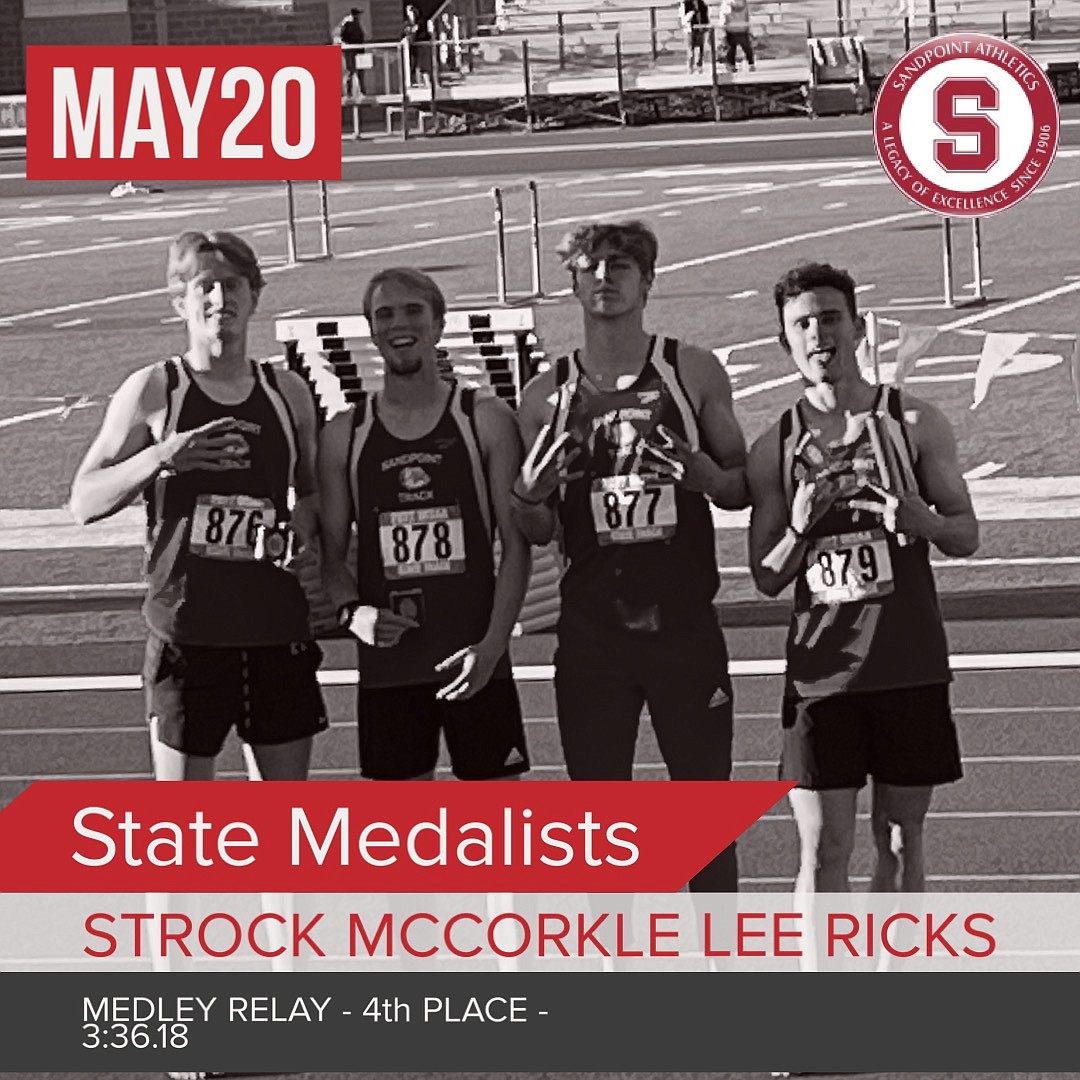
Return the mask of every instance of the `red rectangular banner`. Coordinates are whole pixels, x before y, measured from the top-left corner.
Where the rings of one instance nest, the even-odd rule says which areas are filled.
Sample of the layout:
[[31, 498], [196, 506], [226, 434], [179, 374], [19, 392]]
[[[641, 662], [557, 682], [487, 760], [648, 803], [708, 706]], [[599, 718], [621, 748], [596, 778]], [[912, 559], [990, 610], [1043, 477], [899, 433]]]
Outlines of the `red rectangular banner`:
[[340, 49], [336, 46], [126, 46], [104, 47], [32, 46], [27, 48], [27, 178], [33, 180], [329, 180], [341, 177]]

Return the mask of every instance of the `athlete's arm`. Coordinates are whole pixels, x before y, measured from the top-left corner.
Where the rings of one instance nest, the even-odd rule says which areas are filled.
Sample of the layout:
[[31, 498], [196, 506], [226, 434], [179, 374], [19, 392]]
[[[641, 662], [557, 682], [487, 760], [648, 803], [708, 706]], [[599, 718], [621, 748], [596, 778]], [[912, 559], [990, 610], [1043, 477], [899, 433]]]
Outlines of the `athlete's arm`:
[[380, 647], [393, 647], [406, 631], [419, 625], [415, 620], [386, 609], [363, 603], [356, 580], [348, 565], [348, 552], [352, 531], [352, 496], [349, 481], [349, 447], [353, 416], [351, 410], [336, 415], [323, 429], [318, 440], [319, 513], [322, 543], [322, 581], [332, 602], [338, 610], [346, 604], [357, 604], [348, 626], [348, 631], [365, 644]]
[[302, 544], [308, 543], [316, 537], [318, 530], [317, 425], [313, 398], [305, 380], [297, 372], [289, 371], [278, 374], [279, 386], [288, 403], [296, 425], [297, 457], [295, 484], [297, 501], [291, 513], [291, 523]]
[[80, 524], [86, 524], [108, 517], [130, 503], [149, 483], [165, 462], [163, 445], [154, 443], [147, 420], [158, 399], [163, 409], [165, 401], [164, 380], [154, 366], [136, 371], [123, 382], [109, 403], [100, 429], [78, 468], [72, 483], [70, 502], [72, 514]]
[[695, 400], [703, 449], [688, 462], [683, 481], [683, 485], [702, 492], [714, 503], [723, 509], [734, 510], [745, 508], [750, 502], [746, 476], [747, 456], [745, 439], [734, 412], [731, 385], [726, 371], [713, 354], [701, 348], [683, 346], [680, 350], [680, 364], [688, 381], [688, 389]]
[[968, 489], [960, 467], [955, 436], [947, 419], [937, 407], [908, 396], [905, 400], [906, 412], [914, 412], [917, 420], [908, 427], [914, 435], [916, 454], [915, 469], [920, 488], [926, 499], [911, 491], [899, 497], [896, 515], [897, 530], [906, 534], [925, 537], [944, 554], [953, 557], [971, 556], [979, 547], [979, 528]]
[[[509, 499], [513, 521], [530, 544], [544, 545], [552, 541], [556, 526], [556, 512], [552, 502], [553, 489], [548, 490], [548, 476], [541, 476], [539, 484], [527, 485], [521, 476], [519, 460], [519, 472], [514, 478]], [[553, 372], [549, 371], [536, 376], [525, 386], [517, 415], [521, 443], [527, 448], [532, 448], [550, 418], [552, 410], [547, 399], [555, 392]]]
[[776, 596], [798, 575], [806, 552], [806, 540], [792, 526], [790, 509], [787, 505], [781, 478], [781, 460], [778, 429], [774, 426], [757, 440], [750, 450], [747, 472], [752, 507], [749, 534], [749, 556], [750, 568], [758, 589], [769, 596]]
[[450, 681], [437, 692], [437, 697], [448, 700], [459, 700], [471, 697], [488, 683], [498, 661], [506, 650], [528, 586], [531, 558], [529, 543], [516, 526], [511, 509], [511, 488], [519, 472], [523, 457], [520, 437], [515, 419], [509, 407], [496, 397], [476, 401], [476, 427], [501, 550], [501, 556], [495, 584], [491, 616], [483, 639], [444, 659], [436, 668], [442, 673], [457, 668]]
[[348, 473], [348, 452], [352, 422], [351, 410], [336, 415], [323, 427], [318, 440], [318, 462], [319, 508], [323, 583], [336, 609], [360, 600], [358, 585], [347, 563], [352, 526], [352, 501]]
[[160, 365], [142, 369], [126, 379], [109, 403], [101, 428], [74, 476], [71, 494], [71, 509], [76, 520], [83, 524], [103, 519], [117, 512], [136, 498], [164, 467], [173, 472], [202, 471], [222, 471], [247, 468], [249, 447], [243, 432], [253, 430], [249, 422], [225, 416], [191, 430], [174, 432], [158, 443], [150, 432], [150, 418], [165, 411], [167, 394], [164, 368]]

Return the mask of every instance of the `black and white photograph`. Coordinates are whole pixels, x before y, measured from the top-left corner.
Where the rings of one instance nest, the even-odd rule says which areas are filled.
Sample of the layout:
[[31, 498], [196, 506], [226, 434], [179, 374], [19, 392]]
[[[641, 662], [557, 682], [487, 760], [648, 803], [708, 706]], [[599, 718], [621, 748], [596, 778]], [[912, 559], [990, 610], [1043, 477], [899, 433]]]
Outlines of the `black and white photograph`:
[[[213, 1067], [167, 1075], [463, 1075], [712, 1077], [799, 1075], [1041, 1076], [1070, 1068], [1062, 977], [1080, 964], [1080, 0], [0, 0], [0, 852], [0, 1000], [15, 1042], [0, 1067], [61, 1078]], [[738, 974], [966, 974], [967, 982], [853, 981], [732, 980]], [[686, 868], [675, 883], [620, 885], [638, 857]], [[994, 975], [1026, 974], [1010, 1023]], [[649, 973], [635, 984], [582, 981], [584, 974]], [[52, 1001], [61, 1035], [27, 1026]], [[266, 869], [291, 841], [292, 874]], [[662, 805], [668, 825], [660, 843], [646, 821]], [[840, 1012], [859, 1034], [836, 1038]]]

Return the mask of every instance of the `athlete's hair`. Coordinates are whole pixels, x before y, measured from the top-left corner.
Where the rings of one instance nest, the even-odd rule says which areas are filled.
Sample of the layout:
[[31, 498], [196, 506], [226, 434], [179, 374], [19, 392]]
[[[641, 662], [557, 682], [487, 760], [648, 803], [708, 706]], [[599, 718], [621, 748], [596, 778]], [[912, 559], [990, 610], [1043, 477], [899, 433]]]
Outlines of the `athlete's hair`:
[[854, 280], [846, 270], [835, 267], [827, 263], [803, 262], [787, 271], [774, 286], [774, 296], [780, 328], [779, 335], [780, 342], [785, 349], [790, 348], [784, 326], [784, 309], [787, 302], [815, 288], [834, 288], [843, 294], [852, 318], [857, 320], [858, 314]]
[[406, 267], [391, 267], [379, 271], [369, 280], [363, 296], [362, 310], [370, 325], [372, 315], [371, 306], [375, 291], [382, 284], [392, 282], [414, 290], [422, 295], [429, 304], [437, 320], [443, 318], [447, 307], [444, 294], [436, 282], [427, 274], [417, 269]]
[[643, 222], [635, 220], [624, 222], [593, 222], [580, 225], [565, 235], [556, 250], [565, 267], [576, 277], [576, 263], [581, 257], [591, 258], [601, 246], [608, 245], [615, 251], [628, 255], [637, 263], [643, 275], [649, 282], [653, 281], [658, 253], [658, 242], [653, 230]]
[[195, 231], [188, 231], [179, 235], [170, 246], [167, 259], [166, 280], [170, 295], [175, 297], [183, 294], [187, 283], [197, 272], [197, 256], [204, 253], [216, 254], [225, 260], [248, 280], [253, 294], [257, 297], [261, 292], [265, 284], [256, 255], [250, 246], [237, 235], [226, 231], [211, 231], [206, 233]]

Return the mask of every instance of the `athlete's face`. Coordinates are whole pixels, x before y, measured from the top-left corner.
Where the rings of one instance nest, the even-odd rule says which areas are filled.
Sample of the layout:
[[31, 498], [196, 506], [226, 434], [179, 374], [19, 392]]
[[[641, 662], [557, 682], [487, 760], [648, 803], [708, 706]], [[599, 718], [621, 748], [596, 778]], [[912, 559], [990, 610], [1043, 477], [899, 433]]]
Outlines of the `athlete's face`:
[[799, 371], [810, 384], [832, 383], [858, 375], [857, 348], [863, 336], [863, 320], [852, 316], [843, 292], [833, 287], [818, 287], [802, 293], [786, 302], [783, 309], [783, 323], [789, 349]]
[[575, 293], [587, 314], [602, 319], [618, 317], [644, 308], [651, 282], [645, 275], [636, 261], [628, 254], [613, 248], [610, 244], [602, 244], [589, 256], [581, 255], [574, 265]]
[[245, 341], [249, 321], [256, 308], [258, 296], [252, 289], [250, 281], [219, 252], [205, 252], [197, 255], [193, 275], [185, 282], [185, 292], [174, 300], [175, 309], [186, 320], [191, 344], [207, 346], [212, 354], [219, 354], [225, 344]]
[[388, 280], [376, 287], [371, 299], [371, 336], [390, 371], [397, 375], [411, 375], [420, 371], [424, 363], [434, 361], [438, 344], [443, 332], [444, 320], [436, 317], [429, 299], [422, 293], [404, 283]]

